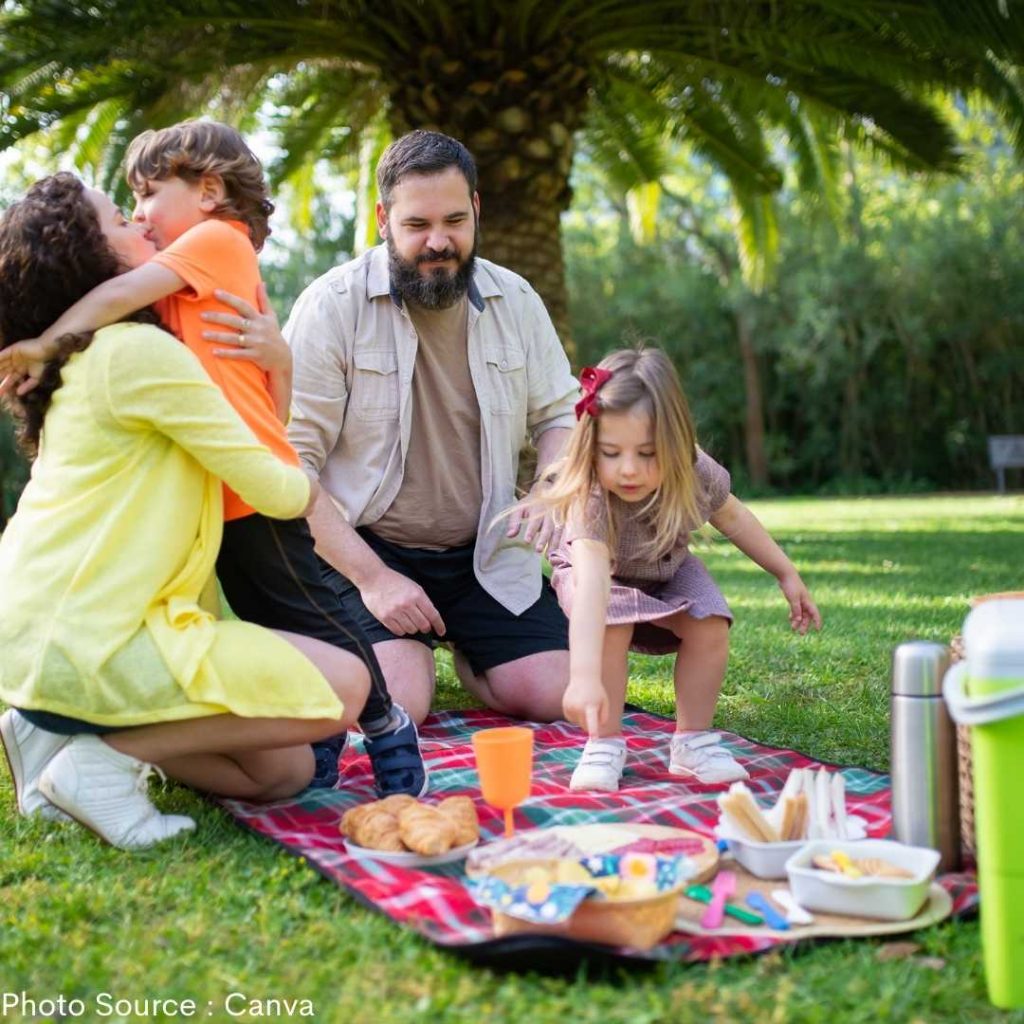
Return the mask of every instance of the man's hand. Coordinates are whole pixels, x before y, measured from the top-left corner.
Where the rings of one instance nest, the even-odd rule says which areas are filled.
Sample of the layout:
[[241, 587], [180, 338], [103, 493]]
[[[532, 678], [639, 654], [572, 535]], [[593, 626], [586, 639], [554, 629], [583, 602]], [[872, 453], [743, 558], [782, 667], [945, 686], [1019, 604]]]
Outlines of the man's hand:
[[228, 331], [207, 330], [203, 332], [204, 339], [225, 344], [232, 347], [213, 350], [213, 354], [221, 358], [250, 360], [269, 373], [285, 371], [290, 374], [292, 366], [291, 350], [280, 331], [277, 317], [269, 304], [265, 286], [261, 283], [258, 294], [259, 310], [243, 299], [228, 292], [217, 289], [214, 294], [217, 299], [233, 307], [238, 315], [208, 310], [200, 315], [204, 321], [232, 329]]
[[802, 635], [806, 634], [812, 623], [817, 630], [821, 630], [822, 620], [820, 613], [812, 599], [808, 589], [799, 574], [794, 571], [779, 578], [778, 583], [790, 606], [790, 626]]
[[599, 679], [571, 679], [563, 697], [563, 714], [568, 721], [586, 730], [590, 739], [597, 738], [601, 727], [607, 725], [609, 710], [607, 696]]
[[27, 339], [7, 346], [0, 351], [0, 395], [14, 393], [18, 396], [23, 396], [35, 388], [41, 379], [47, 362], [54, 354], [50, 346], [40, 339]]
[[440, 614], [421, 587], [406, 576], [389, 568], [385, 567], [360, 589], [360, 595], [366, 608], [389, 630], [399, 636], [433, 632], [440, 636], [444, 636], [446, 629]]

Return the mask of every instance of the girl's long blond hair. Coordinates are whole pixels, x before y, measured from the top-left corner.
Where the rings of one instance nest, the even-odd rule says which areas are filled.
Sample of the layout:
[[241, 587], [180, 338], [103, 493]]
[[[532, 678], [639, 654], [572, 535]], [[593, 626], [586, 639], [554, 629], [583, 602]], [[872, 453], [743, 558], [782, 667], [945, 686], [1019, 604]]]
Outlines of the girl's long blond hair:
[[[654, 532], [649, 551], [642, 554], [653, 559], [669, 553], [681, 535], [701, 525], [698, 498], [700, 483], [696, 473], [697, 444], [693, 420], [674, 365], [663, 351], [651, 347], [615, 351], [603, 359], [597, 367], [611, 372], [611, 378], [598, 390], [595, 400], [599, 412], [596, 417], [584, 412], [572, 431], [564, 457], [545, 475], [551, 482], [542, 494], [531, 495], [520, 504], [533, 516], [550, 511], [557, 523], [564, 525], [572, 516], [580, 516], [598, 484], [596, 469], [598, 428], [601, 413], [645, 412], [653, 423], [655, 451], [662, 482], [644, 507], [654, 515]], [[616, 548], [616, 522], [608, 507], [609, 548], [613, 556]]]

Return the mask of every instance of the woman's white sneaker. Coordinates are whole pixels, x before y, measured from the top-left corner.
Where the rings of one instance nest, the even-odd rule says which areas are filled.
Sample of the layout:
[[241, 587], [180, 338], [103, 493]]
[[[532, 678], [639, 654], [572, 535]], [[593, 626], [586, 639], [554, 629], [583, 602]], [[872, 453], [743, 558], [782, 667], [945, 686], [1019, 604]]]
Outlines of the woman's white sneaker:
[[70, 740], [70, 736], [46, 731], [35, 726], [15, 709], [8, 709], [0, 718], [0, 737], [11, 773], [18, 812], [26, 817], [37, 816], [48, 820], [69, 821], [68, 816], [48, 801], [38, 788], [38, 778], [49, 762]]
[[614, 792], [618, 790], [627, 753], [626, 742], [621, 736], [588, 740], [583, 749], [580, 760], [573, 773], [570, 783], [570, 790], [575, 791], [593, 790], [597, 791]]
[[688, 775], [703, 783], [714, 784], [745, 780], [749, 778], [747, 771], [738, 763], [721, 743], [721, 735], [716, 732], [700, 732], [674, 733], [671, 741], [669, 771], [672, 775]]
[[48, 800], [115, 847], [123, 849], [141, 849], [195, 828], [195, 822], [187, 816], [161, 814], [150, 801], [146, 793], [148, 776], [159, 769], [118, 751], [95, 736], [80, 735], [73, 738], [51, 761], [39, 778], [39, 789]]

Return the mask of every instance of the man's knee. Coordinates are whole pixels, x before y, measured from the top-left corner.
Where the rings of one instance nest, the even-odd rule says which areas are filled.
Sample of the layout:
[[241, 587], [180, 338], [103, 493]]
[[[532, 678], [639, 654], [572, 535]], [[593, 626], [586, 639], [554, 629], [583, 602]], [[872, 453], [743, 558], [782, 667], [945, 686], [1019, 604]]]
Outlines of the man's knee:
[[515, 717], [540, 721], [551, 721], [562, 716], [562, 697], [568, 684], [569, 666], [568, 651], [548, 651], [518, 659], [487, 671], [485, 677], [495, 709]]
[[402, 705], [413, 721], [419, 726], [429, 714], [436, 683], [434, 653], [429, 647], [414, 640], [397, 639], [374, 643], [374, 651], [377, 657], [389, 691], [394, 701]]

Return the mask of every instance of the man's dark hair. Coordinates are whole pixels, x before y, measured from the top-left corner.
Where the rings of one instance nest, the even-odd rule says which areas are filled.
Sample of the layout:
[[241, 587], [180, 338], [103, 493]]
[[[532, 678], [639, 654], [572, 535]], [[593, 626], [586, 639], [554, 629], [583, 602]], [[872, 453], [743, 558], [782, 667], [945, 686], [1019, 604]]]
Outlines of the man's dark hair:
[[393, 189], [408, 175], [430, 175], [439, 173], [451, 167], [456, 167], [466, 180], [471, 196], [477, 189], [477, 172], [474, 159], [464, 145], [457, 140], [440, 132], [417, 129], [404, 135], [390, 144], [384, 152], [378, 164], [376, 173], [379, 196], [385, 211], [390, 210]]

